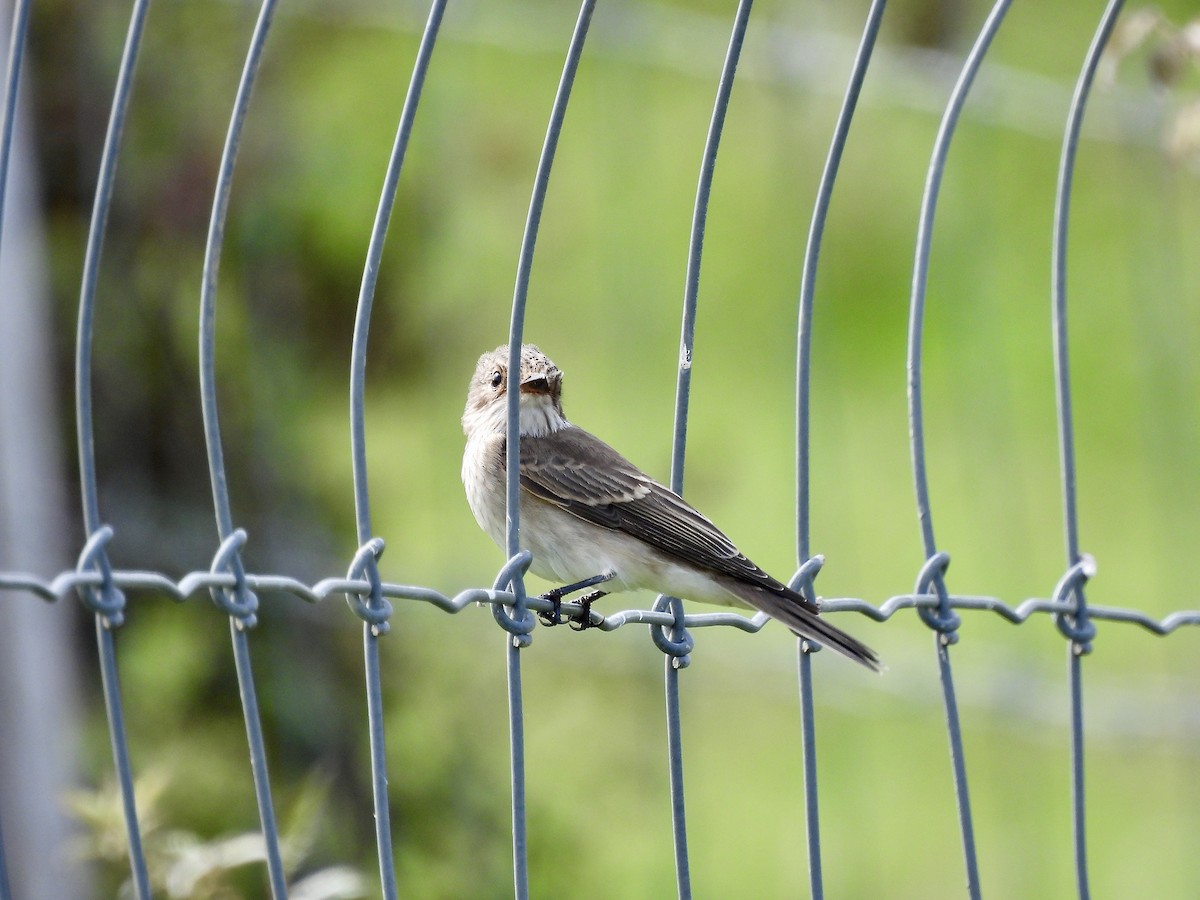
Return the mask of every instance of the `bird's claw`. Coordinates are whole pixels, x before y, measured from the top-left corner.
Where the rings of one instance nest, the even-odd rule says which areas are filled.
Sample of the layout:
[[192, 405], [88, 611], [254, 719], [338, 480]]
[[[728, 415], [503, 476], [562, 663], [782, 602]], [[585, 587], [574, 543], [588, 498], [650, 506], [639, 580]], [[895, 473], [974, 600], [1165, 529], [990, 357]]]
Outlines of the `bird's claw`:
[[564, 594], [611, 579], [612, 575], [603, 575], [574, 584], [552, 590], [540, 595], [540, 599], [549, 601], [552, 605], [550, 612], [542, 611], [537, 614], [542, 624], [548, 627], [559, 625], [566, 621], [573, 630], [582, 631], [592, 627], [590, 616], [592, 603], [597, 599], [606, 595], [605, 591], [595, 590], [579, 598], [578, 602], [581, 608], [579, 616], [570, 616], [564, 620], [561, 608]]
[[552, 611], [539, 611], [537, 614], [539, 620], [545, 627], [552, 627], [562, 624], [563, 620], [561, 613], [561, 606], [562, 602], [561, 597], [552, 596], [552, 592], [547, 594], [542, 595], [541, 599], [549, 600], [552, 604]]
[[581, 608], [581, 612], [578, 618], [572, 617], [567, 621], [569, 626], [573, 631], [581, 632], [593, 627], [591, 620], [591, 611], [592, 603], [597, 599], [605, 595], [604, 591], [595, 591], [579, 599], [579, 604]]

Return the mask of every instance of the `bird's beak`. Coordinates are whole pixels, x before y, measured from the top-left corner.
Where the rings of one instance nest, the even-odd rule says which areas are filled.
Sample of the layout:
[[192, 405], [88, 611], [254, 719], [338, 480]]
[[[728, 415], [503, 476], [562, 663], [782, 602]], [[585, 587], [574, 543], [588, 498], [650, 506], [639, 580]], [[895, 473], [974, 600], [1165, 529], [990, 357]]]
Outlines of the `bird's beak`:
[[524, 378], [521, 383], [520, 387], [521, 393], [538, 394], [550, 394], [550, 382], [545, 372], [539, 372], [537, 373], [532, 373]]

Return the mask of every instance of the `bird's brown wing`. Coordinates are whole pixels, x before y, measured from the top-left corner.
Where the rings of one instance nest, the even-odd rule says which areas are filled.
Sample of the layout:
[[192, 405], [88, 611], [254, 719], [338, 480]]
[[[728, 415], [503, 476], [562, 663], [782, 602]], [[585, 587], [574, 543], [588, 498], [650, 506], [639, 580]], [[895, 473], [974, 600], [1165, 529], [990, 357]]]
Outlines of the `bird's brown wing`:
[[814, 638], [876, 672], [883, 668], [877, 655], [869, 647], [820, 618], [818, 606], [778, 581], [747, 559], [719, 529], [676, 494], [648, 476], [606, 444], [580, 428], [569, 426], [544, 437], [521, 437], [520, 478], [523, 490], [590, 523], [628, 534], [681, 561], [700, 567], [728, 580], [730, 589], [744, 600], [782, 622], [800, 637]]
[[[607, 444], [580, 428], [571, 425], [543, 437], [521, 437], [520, 481], [523, 488], [533, 495], [591, 523], [628, 534], [680, 560], [775, 593], [791, 591], [748, 559], [716, 526], [668, 488], [649, 477]], [[802, 599], [803, 605], [815, 614], [817, 607]]]

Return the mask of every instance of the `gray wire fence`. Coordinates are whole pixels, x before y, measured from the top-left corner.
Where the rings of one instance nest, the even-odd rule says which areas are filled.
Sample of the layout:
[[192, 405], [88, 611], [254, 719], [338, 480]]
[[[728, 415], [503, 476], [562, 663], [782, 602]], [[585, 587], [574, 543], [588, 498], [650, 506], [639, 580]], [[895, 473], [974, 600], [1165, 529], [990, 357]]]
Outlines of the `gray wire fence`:
[[[531, 558], [520, 546], [516, 440], [508, 441], [508, 559], [490, 588], [469, 589], [450, 598], [430, 588], [385, 582], [378, 566], [385, 542], [372, 533], [363, 423], [366, 347], [379, 265], [410, 135], [447, 3], [435, 0], [429, 11], [384, 180], [361, 283], [351, 359], [350, 422], [358, 549], [345, 575], [307, 584], [287, 575], [248, 572], [240, 559], [246, 536], [232, 517], [222, 451], [214, 362], [216, 286], [232, 180], [242, 131], [276, 4], [263, 0], [230, 118], [209, 225], [200, 302], [201, 399], [219, 543], [210, 569], [176, 579], [158, 572], [114, 569], [107, 550], [114, 537], [100, 510], [94, 454], [91, 345], [97, 278], [121, 142], [149, 1], [135, 0], [119, 69], [90, 226], [80, 295], [75, 376], [84, 540], [76, 568], [48, 580], [15, 572], [0, 572], [0, 588], [57, 602], [76, 595], [93, 614], [108, 723], [126, 826], [134, 893], [141, 899], [152, 894], [136, 807], [113, 635], [123, 622], [127, 593], [151, 590], [182, 599], [207, 593], [228, 616], [272, 897], [288, 896], [251, 663], [251, 640], [261, 591], [285, 592], [312, 604], [342, 594], [362, 624], [378, 859], [384, 897], [397, 897], [379, 659], [395, 600], [422, 601], [452, 613], [474, 603], [490, 604], [506, 642], [510, 728], [514, 893], [522, 899], [529, 892], [521, 663], [533, 639], [535, 611], [550, 610], [550, 602], [526, 594], [523, 577]], [[963, 64], [944, 111], [930, 160], [920, 214], [910, 300], [908, 386], [912, 464], [924, 556], [912, 591], [874, 605], [858, 598], [825, 600], [826, 613], [855, 612], [881, 622], [912, 608], [932, 632], [943, 694], [968, 895], [981, 895], [969, 784], [951, 663], [962, 611], [991, 611], [1016, 624], [1038, 614], [1051, 614], [1068, 645], [1075, 864], [1078, 895], [1088, 897], [1082, 693], [1083, 659], [1091, 651], [1098, 620], [1135, 624], [1162, 636], [1200, 621], [1200, 611], [1180, 611], [1159, 621], [1137, 610], [1089, 606], [1084, 589], [1096, 566], [1079, 547], [1066, 304], [1067, 241], [1075, 155], [1089, 90], [1123, 2], [1109, 0], [1084, 61], [1067, 119], [1059, 171], [1053, 235], [1052, 302], [1066, 564], [1048, 599], [1031, 599], [1014, 606], [994, 597], [954, 595], [945, 582], [950, 557], [935, 540], [927, 477], [922, 401], [923, 321], [932, 232], [947, 156], [965, 100], [1012, 0], [996, 0]], [[810, 547], [810, 381], [814, 288], [824, 227], [845, 146], [884, 14], [886, 0], [872, 0], [819, 186], [804, 255], [797, 341], [796, 467], [797, 569], [790, 584], [812, 596], [824, 559]], [[756, 633], [767, 618], [726, 613], [688, 613], [679, 598], [659, 597], [652, 608], [591, 615], [592, 624], [606, 632], [632, 624], [646, 625], [663, 661], [672, 821], [679, 897], [691, 896], [680, 711], [681, 672], [689, 665], [696, 628], [730, 627]], [[707, 210], [721, 136], [753, 3], [741, 0], [737, 8], [702, 157], [686, 270], [670, 484], [683, 491], [694, 334]], [[584, 0], [570, 40], [537, 171], [519, 258], [510, 329], [510, 379], [517, 376], [531, 266], [555, 153], [596, 2]], [[823, 896], [812, 656], [820, 646], [801, 640], [798, 652], [810, 893]], [[14, 12], [0, 135], [0, 210], [6, 183], [19, 81], [31, 3], [18, 0]], [[517, 428], [517, 392], [510, 383], [508, 433]], [[0, 900], [11, 897], [0, 839]]]

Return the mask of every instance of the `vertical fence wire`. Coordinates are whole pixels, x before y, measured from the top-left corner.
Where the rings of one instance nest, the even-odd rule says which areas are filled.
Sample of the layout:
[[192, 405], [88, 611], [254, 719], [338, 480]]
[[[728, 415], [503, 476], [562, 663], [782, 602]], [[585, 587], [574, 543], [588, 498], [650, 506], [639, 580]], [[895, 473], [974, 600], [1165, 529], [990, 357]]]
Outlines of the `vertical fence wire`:
[[230, 572], [236, 581], [233, 589], [212, 589], [213, 598], [230, 616], [231, 639], [250, 755], [252, 775], [264, 841], [269, 883], [274, 900], [281, 900], [288, 896], [275, 814], [271, 798], [264, 742], [252, 670], [247, 630], [256, 624], [257, 599], [245, 584], [245, 571], [239, 554], [246, 533], [234, 530], [220, 435], [215, 377], [215, 296], [222, 244], [232, 184], [232, 178], [244, 121], [274, 11], [275, 0], [264, 0], [254, 29], [237, 92], [221, 160], [206, 244], [201, 290], [199, 351], [202, 412], [217, 526], [222, 543], [213, 564], [214, 571]]
[[0, 900], [11, 900], [11, 893], [5, 860], [2, 822], [0, 822]]
[[812, 659], [813, 649], [806, 640], [800, 639], [797, 644], [798, 687], [799, 691], [801, 722], [801, 745], [804, 787], [805, 791], [805, 815], [810, 897], [814, 900], [820, 900], [824, 897], [819, 818], [818, 783], [816, 756], [815, 717], [813, 690]]
[[[26, 40], [30, 0], [18, 0], [14, 5], [8, 58], [6, 64], [3, 110], [0, 114], [0, 246], [2, 246], [4, 212], [6, 196], [20, 74]], [[2, 822], [0, 822], [0, 900], [10, 900], [11, 894], [5, 859]]]
[[[817, 191], [807, 239], [801, 276], [797, 342], [796, 481], [797, 563], [802, 568], [810, 558], [810, 475], [811, 457], [810, 434], [811, 335], [816, 274], [828, 211], [843, 152], [886, 5], [886, 0], [872, 0]], [[821, 867], [817, 770], [811, 655], [819, 646], [802, 638], [798, 643], [798, 671], [801, 712], [803, 769], [804, 778], [810, 891], [813, 900], [824, 897]], [[810, 577], [807, 596], [813, 600], [816, 596]]]
[[1086, 839], [1083, 727], [1081, 653], [1077, 652], [1076, 645], [1069, 645], [1068, 670], [1071, 718], [1071, 761], [1072, 781], [1071, 785], [1074, 859], [1078, 896], [1083, 900], [1088, 900], [1090, 893], [1087, 864]]
[[[683, 302], [679, 361], [674, 416], [670, 488], [682, 495], [695, 329], [704, 235], [716, 159], [753, 0], [739, 0], [731, 35], [718, 84], [717, 93], [703, 151], [691, 226]], [[674, 618], [669, 639], [660, 627], [650, 629], [656, 643], [665, 653], [664, 684], [669, 777], [673, 838], [678, 896], [683, 899], [692, 896], [687, 838], [679, 696], [679, 670], [687, 666], [692, 642], [684, 627], [684, 608], [680, 598], [659, 596], [654, 609], [670, 611]]]
[[1052, 242], [1052, 323], [1065, 537], [1068, 573], [1064, 578], [1064, 589], [1074, 570], [1082, 574], [1073, 580], [1074, 615], [1058, 617], [1058, 625], [1068, 639], [1068, 668], [1071, 720], [1071, 755], [1074, 858], [1078, 896], [1083, 900], [1090, 897], [1087, 865], [1082, 684], [1082, 656], [1090, 651], [1096, 628], [1089, 619], [1083, 584], [1093, 568], [1079, 551], [1074, 441], [1070, 384], [1066, 292], [1069, 209], [1080, 130], [1090, 89], [1101, 57], [1123, 6], [1123, 0], [1109, 0], [1088, 50], [1069, 108], [1060, 162], [1055, 205]]
[[[685, 800], [682, 761], [682, 746], [678, 658], [667, 654], [665, 658], [664, 688], [665, 692], [665, 710], [668, 746], [668, 769], [671, 804], [673, 844], [676, 871], [677, 895], [683, 900], [692, 896], [687, 838]], [[671, 636], [678, 641], [682, 627], [674, 628]]]
[[943, 576], [950, 557], [936, 548], [926, 472], [921, 385], [922, 335], [929, 260], [934, 215], [949, 148], [964, 102], [979, 68], [1012, 0], [996, 0], [970, 51], [949, 98], [935, 140], [920, 211], [910, 307], [908, 354], [908, 387], [911, 448], [918, 515], [926, 558], [913, 593], [934, 593], [938, 599], [937, 609], [918, 609], [923, 621], [934, 630], [938, 665], [943, 694], [957, 802], [968, 894], [974, 900], [980, 896], [977, 858], [960, 724], [948, 647], [957, 640], [958, 616], [951, 608]]
[[87, 543], [80, 563], [101, 573], [101, 588], [80, 590], [80, 598], [95, 615], [103, 695], [126, 828], [134, 893], [143, 900], [150, 897], [150, 884], [136, 808], [133, 779], [123, 715], [112, 630], [119, 625], [123, 617], [124, 596], [112, 584], [112, 570], [105, 547], [113, 532], [101, 523], [95, 462], [92, 405], [92, 347], [95, 301], [99, 264], [111, 201], [119, 147], [130, 100], [134, 70], [140, 50], [149, 0], [135, 0], [122, 54], [104, 144], [85, 253], [77, 328], [75, 369], [76, 389], [76, 420], [82, 508]]
[[923, 542], [928, 558], [937, 553], [930, 503], [926, 465], [921, 387], [922, 333], [933, 222], [949, 147], [967, 95], [990, 44], [1012, 0], [996, 0], [966, 60], [952, 91], [939, 126], [927, 175], [919, 218], [910, 307], [908, 370], [908, 389], [910, 410], [911, 448], [916, 496]]
[[[556, 92], [536, 174], [520, 250], [510, 322], [507, 397], [506, 452], [506, 548], [511, 563], [520, 557], [519, 534], [520, 459], [519, 422], [520, 362], [525, 313], [532, 262], [551, 171], [567, 107], [594, 10], [596, 0], [584, 0], [579, 11]], [[521, 683], [520, 650], [530, 644], [534, 616], [527, 610], [522, 566], [509, 564], [506, 582], [515, 595], [516, 602], [511, 616], [497, 604], [492, 607], [497, 620], [508, 632], [506, 643], [510, 725], [510, 751], [512, 794], [512, 825], [515, 896], [520, 900], [529, 897], [525, 786], [523, 707]]]
[[351, 607], [364, 617], [364, 655], [377, 849], [383, 896], [390, 900], [398, 896], [392, 842], [378, 638], [387, 631], [391, 606], [382, 595], [377, 562], [384, 545], [380, 539], [372, 541], [366, 456], [364, 404], [366, 357], [372, 307], [383, 249], [413, 123], [447, 0], [435, 0], [431, 7], [416, 58], [385, 177], [369, 243], [357, 306], [351, 357], [350, 399], [351, 444], [357, 536], [361, 549], [351, 570], [351, 578], [360, 565], [365, 571], [372, 590], [367, 601], [351, 597]]
[[691, 377], [700, 274], [708, 207], [718, 150], [753, 0], [740, 0], [718, 85], [718, 89], [703, 151], [690, 234], [682, 317], [679, 364], [675, 405], [670, 480], [671, 490], [681, 494], [683, 488]]
[[527, 900], [529, 893], [528, 853], [525, 778], [525, 761], [523, 701], [520, 650], [522, 646], [518, 635], [511, 635], [506, 648], [506, 673], [508, 689], [508, 706], [510, 718], [510, 755], [511, 811], [514, 895], [519, 900]]
[[9, 51], [7, 60], [4, 87], [4, 101], [0, 121], [0, 244], [2, 244], [4, 214], [16, 112], [16, 103], [19, 89], [20, 71], [23, 62], [31, 0], [17, 0], [13, 7]]

